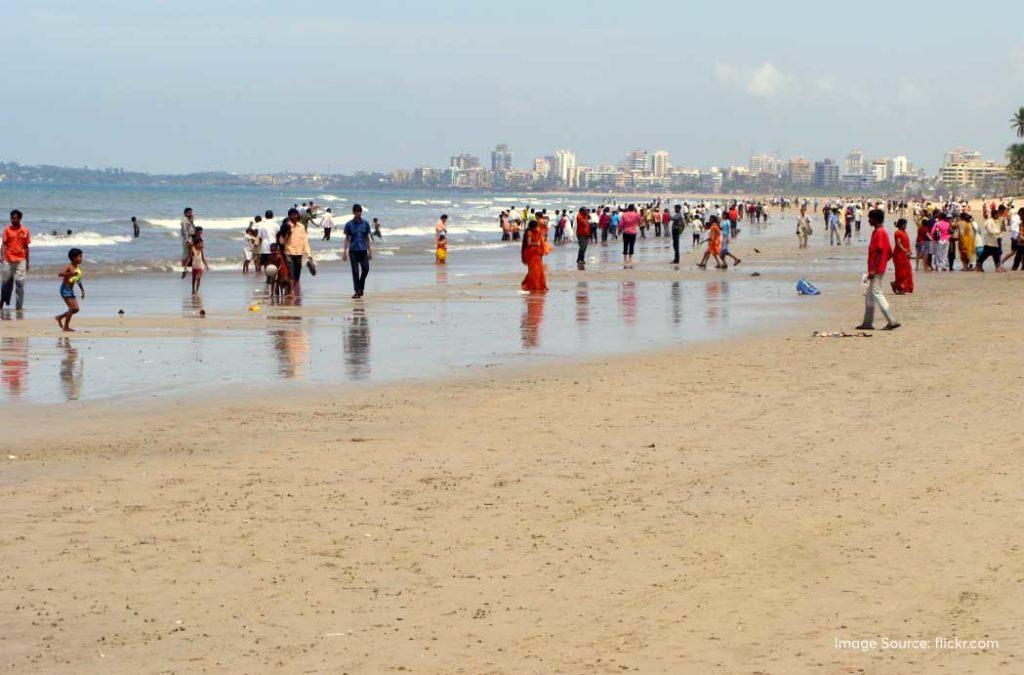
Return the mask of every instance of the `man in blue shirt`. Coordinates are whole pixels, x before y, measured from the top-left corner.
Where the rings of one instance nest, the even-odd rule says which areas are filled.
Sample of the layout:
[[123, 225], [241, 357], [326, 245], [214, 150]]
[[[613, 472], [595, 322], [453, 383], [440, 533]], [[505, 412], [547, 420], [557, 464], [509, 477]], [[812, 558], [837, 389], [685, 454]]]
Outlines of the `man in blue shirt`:
[[369, 261], [372, 257], [371, 229], [369, 224], [362, 218], [362, 208], [358, 203], [352, 206], [353, 217], [344, 227], [345, 241], [343, 259], [350, 261], [352, 271], [354, 290], [353, 298], [362, 298], [366, 279], [369, 272]]

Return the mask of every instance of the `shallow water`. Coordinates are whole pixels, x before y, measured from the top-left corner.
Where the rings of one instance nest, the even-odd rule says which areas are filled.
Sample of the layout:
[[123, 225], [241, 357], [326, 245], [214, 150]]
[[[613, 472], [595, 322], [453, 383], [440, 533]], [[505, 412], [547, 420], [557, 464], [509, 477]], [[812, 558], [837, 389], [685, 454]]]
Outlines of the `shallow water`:
[[[732, 336], [794, 314], [801, 305], [791, 283], [748, 278], [755, 265], [724, 273], [709, 271], [706, 280], [621, 281], [571, 276], [552, 277], [550, 293], [532, 296], [520, 293], [515, 284], [522, 272], [516, 251], [494, 250], [454, 259], [442, 269], [416, 258], [381, 258], [372, 267], [367, 299], [359, 306], [349, 299], [351, 279], [340, 263], [323, 265], [316, 279], [304, 278], [302, 308], [269, 307], [257, 314], [246, 313], [247, 304], [261, 297], [262, 285], [254, 277], [231, 273], [208, 273], [199, 298], [191, 297], [188, 282], [174, 275], [86, 278], [87, 294], [82, 316], [151, 315], [180, 315], [195, 321], [195, 328], [187, 331], [133, 331], [134, 337], [91, 336], [85, 331], [67, 336], [4, 337], [0, 321], [0, 401], [51, 402], [176, 394], [227, 386], [264, 385], [272, 382], [312, 384], [332, 391], [356, 383], [430, 378], [472, 368], [619, 354]], [[25, 317], [50, 317], [60, 308], [55, 283], [30, 279]], [[640, 272], [668, 259], [667, 240], [640, 241], [637, 257]], [[592, 247], [588, 272], [622, 269], [618, 247]], [[574, 269], [575, 245], [557, 248], [550, 257], [551, 270]], [[206, 327], [205, 321], [224, 316], [246, 318], [237, 329]], [[420, 300], [416, 289], [433, 291], [443, 287], [442, 300]]]

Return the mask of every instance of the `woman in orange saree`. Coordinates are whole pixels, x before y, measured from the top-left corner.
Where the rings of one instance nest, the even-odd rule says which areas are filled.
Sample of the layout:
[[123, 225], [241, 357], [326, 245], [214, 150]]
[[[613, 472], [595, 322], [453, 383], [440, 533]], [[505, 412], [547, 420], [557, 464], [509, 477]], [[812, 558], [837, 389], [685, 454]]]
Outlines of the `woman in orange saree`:
[[913, 278], [913, 271], [911, 262], [910, 238], [906, 231], [907, 223], [906, 219], [901, 219], [897, 222], [894, 236], [893, 263], [895, 274], [895, 279], [891, 284], [894, 294], [912, 294], [914, 289]]
[[535, 220], [530, 222], [522, 243], [521, 258], [523, 264], [527, 266], [527, 273], [521, 284], [522, 290], [532, 292], [542, 292], [547, 290], [543, 261], [544, 249], [544, 238]]

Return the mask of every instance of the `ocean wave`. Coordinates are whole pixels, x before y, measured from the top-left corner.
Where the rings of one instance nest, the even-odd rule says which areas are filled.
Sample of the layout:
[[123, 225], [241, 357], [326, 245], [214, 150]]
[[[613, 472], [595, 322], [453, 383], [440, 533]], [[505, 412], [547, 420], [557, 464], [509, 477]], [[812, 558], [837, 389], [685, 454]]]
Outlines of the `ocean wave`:
[[494, 201], [489, 199], [487, 200], [465, 200], [465, 204], [476, 205], [492, 205]]
[[411, 205], [428, 205], [429, 203], [428, 201], [424, 200], [411, 200], [407, 202]]
[[323, 194], [318, 197], [320, 200], [334, 202], [344, 202], [349, 201], [345, 198], [339, 197], [335, 195], [331, 194]]
[[132, 237], [120, 235], [106, 235], [89, 231], [85, 231], [66, 235], [54, 236], [50, 234], [44, 234], [36, 235], [32, 240], [32, 247], [85, 247], [108, 246], [132, 242]]
[[[237, 230], [242, 233], [252, 220], [252, 216], [239, 216], [241, 217], [219, 218], [196, 218], [195, 225], [201, 227], [205, 230]], [[155, 226], [167, 229], [180, 230], [181, 219], [157, 219], [147, 218], [145, 221]]]
[[[382, 229], [384, 236], [415, 237], [433, 237], [435, 233], [434, 226], [420, 226], [406, 225], [408, 226], [390, 227]], [[498, 227], [496, 223], [489, 223], [471, 222], [456, 226], [449, 224], [448, 231], [449, 236], [454, 235], [462, 235], [483, 232], [493, 232], [498, 231]]]

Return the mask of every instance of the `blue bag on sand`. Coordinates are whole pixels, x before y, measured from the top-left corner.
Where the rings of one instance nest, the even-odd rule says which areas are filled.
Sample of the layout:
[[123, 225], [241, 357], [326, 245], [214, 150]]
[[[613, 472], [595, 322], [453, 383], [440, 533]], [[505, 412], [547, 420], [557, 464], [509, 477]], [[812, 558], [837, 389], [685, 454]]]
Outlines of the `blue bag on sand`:
[[796, 291], [802, 295], [819, 295], [820, 291], [813, 285], [809, 282], [802, 278], [796, 284]]

